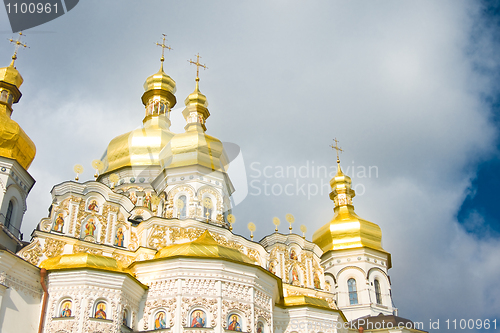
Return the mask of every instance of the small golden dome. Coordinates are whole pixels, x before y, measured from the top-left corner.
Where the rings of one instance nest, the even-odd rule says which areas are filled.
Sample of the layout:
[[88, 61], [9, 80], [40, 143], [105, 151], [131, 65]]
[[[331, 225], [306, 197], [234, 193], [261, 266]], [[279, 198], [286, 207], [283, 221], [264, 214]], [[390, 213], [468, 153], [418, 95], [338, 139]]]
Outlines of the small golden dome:
[[27, 170], [35, 157], [36, 152], [36, 148], [33, 142], [23, 130], [15, 121], [11, 119], [12, 111], [12, 104], [18, 102], [21, 96], [19, 88], [23, 82], [21, 75], [13, 65], [14, 61], [7, 67], [0, 69], [0, 156], [8, 158], [15, 159], [23, 168]]
[[154, 258], [167, 258], [180, 256], [189, 257], [221, 258], [252, 264], [256, 264], [248, 256], [235, 249], [223, 246], [216, 242], [207, 230], [199, 237], [199, 238], [191, 242], [167, 246], [158, 251]]
[[351, 178], [343, 173], [338, 163], [338, 172], [330, 182], [332, 189], [330, 197], [334, 202], [334, 216], [331, 221], [316, 231], [313, 236], [313, 242], [317, 244], [323, 251], [346, 249], [351, 248], [366, 247], [384, 251], [381, 243], [382, 235], [380, 227], [376, 224], [360, 218], [354, 211], [354, 207], [352, 203], [352, 199], [355, 195], [354, 191], [351, 187]]
[[210, 114], [207, 108], [208, 104], [206, 96], [201, 93], [199, 89], [199, 78], [196, 78], [196, 87], [193, 93], [188, 96], [185, 101], [186, 108], [182, 112], [187, 123], [184, 133], [177, 134], [172, 138], [171, 142], [160, 155], [160, 160], [163, 168], [173, 168], [195, 164], [204, 166], [212, 170], [225, 171], [223, 166], [220, 160], [225, 158], [222, 142], [218, 139], [205, 133], [206, 129], [205, 123]]
[[20, 88], [23, 82], [23, 79], [21, 75], [17, 69], [13, 66], [14, 62], [13, 60], [12, 62], [8, 67], [0, 68], [0, 81], [2, 81], [15, 86], [15, 87]]
[[109, 271], [118, 272], [130, 273], [127, 269], [122, 266], [117, 260], [111, 257], [107, 257], [86, 253], [75, 253], [73, 254], [66, 254], [47, 259], [40, 264], [40, 268], [44, 268], [48, 270], [70, 269], [85, 268], [91, 268]]
[[142, 97], [142, 101], [144, 105], [147, 105], [150, 100], [154, 97], [161, 97], [167, 100], [169, 104], [169, 109], [174, 107], [176, 103], [176, 99], [174, 95], [176, 91], [176, 84], [174, 80], [163, 71], [163, 62], [162, 62], [160, 70], [156, 73], [152, 75], [147, 78], [144, 84], [144, 88], [145, 92]]

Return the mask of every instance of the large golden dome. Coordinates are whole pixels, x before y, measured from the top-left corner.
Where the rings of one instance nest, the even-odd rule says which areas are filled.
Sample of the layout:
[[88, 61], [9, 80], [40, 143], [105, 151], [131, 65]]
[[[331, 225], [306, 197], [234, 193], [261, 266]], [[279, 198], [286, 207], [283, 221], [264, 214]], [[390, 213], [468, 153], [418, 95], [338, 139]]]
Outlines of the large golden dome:
[[235, 249], [223, 246], [216, 242], [207, 230], [199, 237], [199, 238], [191, 242], [167, 246], [163, 248], [155, 254], [155, 259], [162, 258], [168, 258], [180, 256], [187, 257], [222, 258], [245, 263], [254, 264], [255, 262], [251, 260], [248, 256]]
[[17, 103], [21, 96], [19, 88], [23, 82], [23, 78], [14, 66], [14, 57], [12, 63], [7, 67], [0, 69], [0, 156], [6, 157], [16, 160], [23, 168], [27, 170], [35, 157], [36, 152], [36, 148], [33, 142], [23, 130], [11, 117], [13, 111], [12, 104]]
[[142, 101], [146, 109], [145, 116], [142, 127], [121, 135], [113, 139], [109, 144], [103, 159], [106, 168], [104, 172], [109, 172], [123, 167], [132, 166], [147, 166], [160, 165], [159, 158], [160, 151], [169, 143], [174, 134], [169, 129], [171, 124], [169, 118], [170, 109], [176, 104], [175, 91], [175, 81], [163, 72], [163, 61], [159, 72], [148, 77], [144, 85], [145, 91], [142, 97]]
[[313, 241], [325, 252], [332, 250], [337, 250], [364, 247], [384, 251], [381, 244], [382, 236], [380, 227], [376, 224], [361, 218], [354, 212], [354, 207], [352, 204], [352, 199], [355, 195], [354, 191], [351, 187], [351, 179], [342, 172], [339, 164], [337, 173], [330, 183], [332, 190], [330, 197], [334, 202], [334, 216], [331, 221], [316, 231], [313, 236]]

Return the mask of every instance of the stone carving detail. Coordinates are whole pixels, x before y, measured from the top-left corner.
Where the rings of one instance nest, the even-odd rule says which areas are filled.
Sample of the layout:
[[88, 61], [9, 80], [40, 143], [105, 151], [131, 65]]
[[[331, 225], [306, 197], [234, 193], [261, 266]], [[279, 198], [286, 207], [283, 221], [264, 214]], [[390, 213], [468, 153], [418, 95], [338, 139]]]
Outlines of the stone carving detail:
[[41, 230], [46, 232], [50, 232], [52, 225], [52, 220], [50, 219], [43, 219], [40, 224], [40, 228]]
[[250, 325], [251, 311], [251, 306], [248, 304], [244, 304], [238, 301], [231, 301], [223, 300], [222, 312], [223, 314], [222, 318], [223, 320], [223, 325], [224, 329], [227, 329], [227, 321], [226, 319], [230, 311], [234, 310], [238, 310], [245, 315], [245, 322], [248, 323], [247, 328], [247, 332], [252, 332], [252, 325]]
[[271, 313], [270, 315], [269, 311], [265, 311], [257, 307], [256, 306], [254, 310], [255, 314], [255, 321], [254, 319], [255, 325], [255, 330], [257, 330], [257, 326], [258, 320], [259, 318], [263, 318], [266, 322], [270, 324], [271, 322]]
[[251, 291], [250, 287], [242, 284], [233, 283], [229, 282], [224, 282], [222, 285], [222, 297], [224, 298], [228, 298], [240, 300], [248, 302], [251, 302]]
[[41, 297], [43, 291], [39, 285], [34, 286], [8, 274], [1, 272], [0, 275], [0, 282], [4, 285], [8, 287], [16, 290], [21, 293], [28, 295], [34, 298], [38, 298]]
[[257, 290], [256, 289], [254, 299], [257, 305], [265, 309], [266, 310], [270, 310], [270, 307], [271, 297], [270, 297], [261, 291]]
[[138, 237], [136, 233], [132, 231], [131, 234], [130, 238], [130, 242], [128, 248], [131, 251], [136, 251], [139, 246], [139, 242]]
[[216, 282], [215, 280], [188, 279], [183, 281], [182, 293], [186, 295], [198, 295], [215, 296], [217, 295], [217, 291], [215, 286]]
[[102, 255], [103, 253], [103, 251], [98, 249], [91, 248], [86, 246], [78, 245], [74, 245], [73, 248], [73, 253], [87, 253], [97, 255]]
[[132, 262], [134, 258], [130, 256], [125, 255], [118, 253], [113, 253], [113, 258], [115, 259], [119, 262], [125, 267], [128, 267]]
[[32, 243], [20, 251], [19, 255], [24, 259], [36, 266], [37, 266], [42, 256], [42, 249], [39, 242], [38, 238], [36, 238]]
[[211, 318], [210, 327], [214, 328], [217, 324], [216, 320], [218, 316], [218, 303], [217, 299], [211, 299], [204, 297], [198, 297], [192, 298], [182, 297], [182, 304], [181, 308], [182, 312], [182, 326], [187, 328], [188, 324], [188, 314], [189, 310], [196, 306], [199, 306], [207, 310], [211, 314], [210, 317]]
[[170, 231], [172, 230], [169, 227], [157, 225], [154, 225], [152, 229], [151, 233], [148, 239], [147, 243], [150, 248], [159, 249], [164, 248], [167, 244], [168, 238], [170, 238], [170, 242], [172, 236]]
[[162, 297], [166, 295], [174, 295], [177, 290], [176, 285], [176, 280], [161, 280], [163, 281], [158, 281], [152, 282], [149, 286], [149, 291], [148, 295], [150, 298], [153, 297]]
[[50, 238], [46, 238], [44, 244], [44, 249], [43, 251], [46, 256], [46, 257], [51, 258], [62, 254], [64, 249], [65, 242], [58, 240]]
[[159, 299], [147, 301], [145, 305], [144, 314], [144, 330], [148, 330], [149, 326], [150, 317], [153, 311], [154, 310], [161, 307], [166, 309], [170, 316], [169, 325], [171, 328], [174, 324], [175, 320], [176, 298], [167, 299], [163, 299]]

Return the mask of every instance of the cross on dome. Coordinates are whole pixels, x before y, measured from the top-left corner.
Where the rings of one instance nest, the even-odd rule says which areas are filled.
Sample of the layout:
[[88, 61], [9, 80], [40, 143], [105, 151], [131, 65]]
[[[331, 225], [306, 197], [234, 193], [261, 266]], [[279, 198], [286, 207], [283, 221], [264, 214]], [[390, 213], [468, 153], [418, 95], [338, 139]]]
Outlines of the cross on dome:
[[23, 47], [26, 48], [28, 47], [26, 43], [22, 43], [21, 40], [21, 36], [26, 36], [22, 32], [19, 32], [19, 35], [17, 40], [15, 40], [11, 38], [9, 40], [10, 42], [16, 44], [14, 53], [12, 57], [12, 61], [11, 65], [13, 66], [14, 64], [14, 62], [17, 58], [17, 53], [19, 49], [19, 47]]
[[335, 140], [335, 145], [330, 145], [331, 148], [336, 150], [337, 156], [337, 163], [340, 163], [339, 154], [340, 153], [344, 151], [339, 147], [338, 146], [338, 142], [339, 142], [335, 137], [334, 142]]
[[162, 55], [160, 59], [161, 63], [162, 61], [162, 66], [163, 66], [164, 58], [164, 50], [166, 49], [171, 50], [173, 49], [169, 46], [165, 44], [166, 38], [166, 34], [162, 34], [163, 38], [162, 37], [162, 42], [161, 44], [157, 42], [156, 41], [156, 45], [161, 47], [162, 49]]
[[196, 81], [199, 81], [199, 68], [201, 67], [205, 70], [209, 68], [205, 65], [200, 63], [199, 61], [201, 57], [200, 58], [199, 53], [196, 55], [197, 59], [195, 63], [192, 59], [188, 60], [189, 63], [196, 65], [197, 68]]

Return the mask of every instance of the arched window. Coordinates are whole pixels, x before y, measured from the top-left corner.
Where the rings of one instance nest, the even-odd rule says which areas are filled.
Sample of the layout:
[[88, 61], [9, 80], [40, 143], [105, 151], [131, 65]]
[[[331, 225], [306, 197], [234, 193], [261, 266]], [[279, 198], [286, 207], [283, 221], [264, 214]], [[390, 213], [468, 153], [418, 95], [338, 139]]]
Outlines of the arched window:
[[183, 207], [180, 210], [180, 218], [186, 218], [186, 213], [187, 209], [186, 205], [187, 203], [187, 199], [185, 195], [182, 195], [178, 198], [184, 203], [181, 206]]
[[14, 206], [12, 199], [11, 201], [9, 201], [8, 207], [5, 219], [5, 227], [9, 228], [11, 223], [11, 222]]
[[348, 283], [349, 301], [350, 305], [353, 305], [358, 304], [358, 298], [357, 294], [356, 283], [355, 279], [352, 278], [348, 280], [347, 285]]
[[375, 278], [374, 282], [376, 298], [376, 303], [378, 304], [382, 304], [382, 298], [381, 293], [380, 284], [377, 278], [376, 280]]

